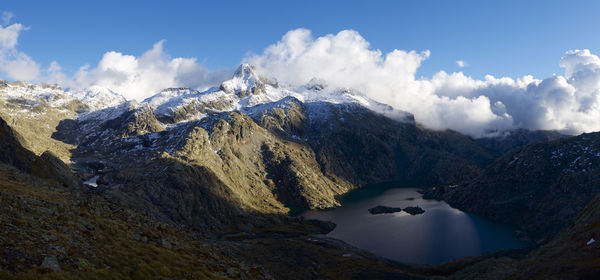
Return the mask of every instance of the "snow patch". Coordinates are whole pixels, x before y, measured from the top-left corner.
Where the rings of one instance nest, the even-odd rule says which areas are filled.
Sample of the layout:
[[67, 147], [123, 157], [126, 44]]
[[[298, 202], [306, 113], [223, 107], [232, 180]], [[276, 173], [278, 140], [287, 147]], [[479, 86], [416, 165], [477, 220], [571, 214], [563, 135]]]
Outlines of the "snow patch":
[[85, 183], [83, 184], [96, 188], [98, 187], [97, 181], [99, 178], [99, 176], [93, 176], [93, 177], [83, 182]]

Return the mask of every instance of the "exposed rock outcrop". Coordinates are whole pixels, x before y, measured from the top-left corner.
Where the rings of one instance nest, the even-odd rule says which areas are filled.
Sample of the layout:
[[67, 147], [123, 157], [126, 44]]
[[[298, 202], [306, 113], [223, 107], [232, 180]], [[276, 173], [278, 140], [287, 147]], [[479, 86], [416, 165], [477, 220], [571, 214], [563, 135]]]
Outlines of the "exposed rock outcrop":
[[100, 127], [101, 130], [114, 130], [120, 138], [127, 138], [131, 136], [163, 131], [165, 130], [164, 126], [157, 120], [151, 108], [146, 103], [123, 114], [119, 117], [109, 121]]

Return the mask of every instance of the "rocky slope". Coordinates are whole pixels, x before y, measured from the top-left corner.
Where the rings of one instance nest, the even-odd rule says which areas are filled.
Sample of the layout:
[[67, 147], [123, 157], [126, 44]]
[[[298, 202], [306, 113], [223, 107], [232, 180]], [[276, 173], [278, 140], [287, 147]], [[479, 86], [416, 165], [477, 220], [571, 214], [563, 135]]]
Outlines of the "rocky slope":
[[492, 254], [483, 257], [469, 258], [440, 266], [441, 270], [451, 270], [461, 268], [447, 276], [451, 279], [576, 279], [597, 279], [600, 274], [600, 267], [598, 263], [600, 256], [600, 244], [596, 242], [588, 244], [592, 237], [598, 238], [600, 231], [600, 195], [597, 194], [583, 209], [569, 225], [563, 228], [560, 232], [538, 248], [527, 253], [519, 252], [508, 252]]
[[[18, 142], [12, 129], [0, 119], [0, 148], [2, 155], [0, 166], [0, 279], [29, 279], [33, 278], [54, 279], [153, 279], [331, 279], [350, 278], [354, 275], [369, 275], [379, 277], [419, 278], [419, 275], [337, 241], [313, 234], [324, 233], [332, 229], [331, 224], [314, 221], [305, 221], [278, 215], [241, 214], [239, 209], [232, 214], [217, 208], [223, 220], [241, 216], [228, 226], [219, 227], [219, 234], [203, 229], [186, 226], [182, 223], [162, 222], [142, 207], [133, 207], [97, 188], [82, 188], [80, 180], [77, 187], [60, 184], [66, 176], [74, 177], [68, 168], [61, 173], [40, 173], [36, 170], [54, 170], [56, 165], [64, 165], [59, 159], [45, 160], [22, 147]], [[185, 176], [174, 171], [174, 176], [163, 179], [185, 180]], [[202, 194], [196, 193], [194, 198], [207, 200]], [[344, 269], [340, 270], [334, 263], [343, 264]], [[171, 182], [177, 187], [187, 183]], [[236, 209], [236, 205], [229, 205], [227, 209]], [[184, 169], [190, 166], [175, 164]]]
[[[270, 278], [259, 271], [252, 272], [237, 268], [240, 264], [229, 257], [224, 256], [209, 247], [201, 246], [200, 241], [189, 232], [181, 231], [168, 225], [149, 220], [139, 213], [122, 207], [95, 194], [85, 191], [79, 179], [75, 177], [62, 161], [45, 152], [40, 158], [21, 146], [11, 128], [0, 118], [0, 209], [1, 246], [0, 253], [0, 277], [6, 279], [29, 279], [38, 275], [55, 279], [72, 279], [93, 277], [122, 279], [131, 278], [145, 278], [153, 276], [213, 279], [228, 275], [227, 266], [236, 271], [237, 275], [247, 275], [251, 278]], [[157, 259], [143, 256], [157, 256]]]
[[59, 159], [54, 156], [51, 152], [45, 152], [40, 156], [36, 155], [22, 146], [20, 141], [21, 136], [12, 130], [4, 120], [0, 118], [0, 153], [0, 163], [9, 165], [23, 172], [42, 178], [49, 180], [54, 186], [67, 188], [73, 190], [80, 189], [82, 185], [79, 179], [71, 172], [70, 168]]
[[443, 199], [450, 204], [495, 220], [516, 226], [525, 230], [535, 239], [543, 239], [551, 236], [570, 223], [596, 193], [600, 192], [600, 133], [591, 133], [549, 142], [529, 145], [505, 155], [488, 168], [481, 176], [471, 182], [454, 187], [441, 187], [431, 191], [432, 196]]
[[499, 157], [516, 148], [530, 144], [539, 142], [541, 143], [556, 140], [567, 137], [567, 136], [554, 131], [531, 131], [523, 129], [518, 129], [516, 130], [506, 131], [495, 137], [488, 137], [476, 139], [476, 141], [492, 154]]
[[52, 138], [52, 134], [61, 120], [75, 118], [78, 112], [87, 108], [81, 101], [64, 92], [61, 88], [55, 85], [34, 85], [22, 82], [13, 82], [11, 83], [0, 80], [0, 116], [16, 130], [22, 137], [19, 142], [39, 155], [48, 150], [52, 151], [56, 155], [63, 160], [68, 162], [71, 155], [69, 150], [75, 147]]

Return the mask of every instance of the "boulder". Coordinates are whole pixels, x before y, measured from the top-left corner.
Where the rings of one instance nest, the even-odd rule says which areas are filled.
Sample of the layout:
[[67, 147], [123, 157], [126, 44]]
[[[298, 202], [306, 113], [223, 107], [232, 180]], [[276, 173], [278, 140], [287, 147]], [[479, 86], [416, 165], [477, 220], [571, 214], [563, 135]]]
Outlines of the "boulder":
[[61, 271], [61, 269], [55, 256], [53, 255], [47, 255], [43, 260], [41, 266], [43, 268], [49, 269], [55, 271]]

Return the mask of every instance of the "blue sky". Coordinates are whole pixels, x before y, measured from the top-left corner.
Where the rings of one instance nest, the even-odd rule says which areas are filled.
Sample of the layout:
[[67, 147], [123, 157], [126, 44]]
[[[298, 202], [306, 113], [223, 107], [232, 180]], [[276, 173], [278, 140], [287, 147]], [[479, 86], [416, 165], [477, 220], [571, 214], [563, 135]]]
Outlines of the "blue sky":
[[[166, 39], [165, 51], [174, 57], [197, 57], [200, 63], [210, 69], [231, 68], [249, 53], [261, 53], [265, 47], [278, 41], [287, 31], [301, 27], [312, 30], [314, 36], [320, 36], [346, 29], [356, 30], [376, 49], [386, 53], [394, 49], [419, 51], [430, 50], [431, 55], [418, 70], [417, 75], [430, 76], [439, 70], [460, 71], [479, 79], [486, 74], [514, 77], [530, 74], [541, 78], [562, 72], [557, 63], [566, 50], [586, 48], [597, 54], [600, 44], [600, 26], [597, 14], [600, 9], [600, 1], [348, 1], [93, 1], [3, 1], [1, 10], [13, 13], [12, 23], [20, 23], [30, 28], [20, 34], [18, 48], [45, 68], [52, 61], [58, 61], [66, 73], [72, 73], [84, 64], [95, 65], [105, 52], [114, 50], [127, 54], [138, 55], [149, 49], [159, 40]], [[456, 60], [465, 60], [469, 66], [461, 69], [455, 64]]]

